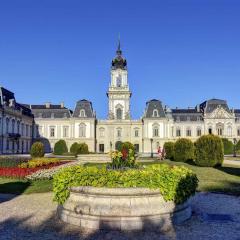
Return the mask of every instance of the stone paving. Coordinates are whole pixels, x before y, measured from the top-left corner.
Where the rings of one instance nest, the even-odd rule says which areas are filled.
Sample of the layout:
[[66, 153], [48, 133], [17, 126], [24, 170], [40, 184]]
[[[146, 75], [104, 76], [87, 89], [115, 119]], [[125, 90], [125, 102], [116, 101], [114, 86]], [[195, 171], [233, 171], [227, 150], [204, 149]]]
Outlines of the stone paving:
[[[240, 198], [221, 194], [205, 193], [198, 193], [192, 200], [192, 206], [194, 213], [192, 218], [183, 224], [176, 226], [172, 226], [171, 230], [165, 234], [161, 234], [154, 232], [129, 232], [99, 231], [95, 232], [88, 230], [82, 230], [77, 227], [62, 223], [55, 216], [56, 204], [52, 202], [52, 193], [44, 193], [42, 194], [36, 194], [16, 196], [0, 194], [0, 239], [7, 240], [17, 239], [21, 240], [28, 239], [40, 240], [61, 239], [73, 240], [77, 239], [86, 240], [94, 239], [101, 240], [120, 240], [135, 239], [139, 240], [172, 239], [188, 240], [189, 239], [215, 239], [213, 240], [223, 239], [240, 240]], [[206, 216], [214, 216], [214, 218], [209, 220]]]

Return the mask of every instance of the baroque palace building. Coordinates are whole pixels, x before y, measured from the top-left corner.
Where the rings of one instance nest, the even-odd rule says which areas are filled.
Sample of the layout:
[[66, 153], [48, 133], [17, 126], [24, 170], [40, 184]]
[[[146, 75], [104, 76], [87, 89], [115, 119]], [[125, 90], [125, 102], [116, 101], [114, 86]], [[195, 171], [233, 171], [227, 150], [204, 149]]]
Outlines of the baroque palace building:
[[91, 102], [84, 99], [77, 102], [73, 111], [65, 107], [63, 103], [56, 105], [48, 103], [42, 105], [20, 104], [15, 101], [14, 94], [1, 87], [1, 104], [0, 108], [1, 138], [1, 153], [17, 153], [28, 152], [31, 142], [38, 139], [44, 143], [46, 152], [50, 152], [58, 140], [64, 139], [69, 147], [75, 142], [85, 142], [88, 146], [90, 152], [108, 152], [115, 149], [116, 145], [120, 142], [128, 141], [134, 144], [137, 151], [143, 154], [147, 154], [157, 151], [158, 146], [163, 146], [164, 142], [169, 141], [174, 141], [181, 137], [186, 137], [194, 141], [203, 134], [215, 134], [228, 139], [235, 141], [240, 139], [240, 110], [236, 109], [230, 109], [226, 101], [218, 99], [210, 99], [198, 105], [194, 108], [180, 109], [172, 109], [164, 105], [160, 100], [154, 99], [147, 102], [144, 114], [141, 119], [135, 120], [131, 119], [130, 99], [132, 94], [129, 86], [128, 79], [127, 60], [123, 57], [119, 42], [116, 57], [112, 60], [111, 69], [111, 79], [107, 93], [108, 99], [108, 118], [103, 120], [97, 119], [96, 115]]

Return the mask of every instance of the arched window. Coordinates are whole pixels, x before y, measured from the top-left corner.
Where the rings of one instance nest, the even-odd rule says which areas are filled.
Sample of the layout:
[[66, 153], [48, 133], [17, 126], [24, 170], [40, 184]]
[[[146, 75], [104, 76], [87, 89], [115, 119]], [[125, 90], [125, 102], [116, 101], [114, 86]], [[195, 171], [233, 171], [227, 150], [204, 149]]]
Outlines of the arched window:
[[20, 121], [18, 121], [17, 124], [17, 133], [20, 134]]
[[121, 108], [117, 108], [116, 115], [117, 115], [117, 119], [122, 119], [122, 109]]
[[117, 130], [117, 137], [121, 137], [122, 135], [122, 130], [123, 129], [119, 128]]
[[238, 128], [237, 131], [237, 136], [240, 136], [240, 128]]
[[135, 137], [139, 137], [139, 130], [140, 129], [136, 128], [134, 130], [134, 135]]
[[191, 137], [192, 133], [191, 135], [191, 130], [192, 129], [188, 128], [186, 130], [186, 135], [187, 137]]
[[85, 116], [85, 111], [86, 110], [82, 109], [80, 111], [79, 117], [85, 117], [86, 115]]
[[197, 135], [199, 138], [202, 134], [201, 128], [197, 128]]
[[86, 125], [83, 123], [82, 122], [79, 126], [79, 137], [86, 137]]
[[6, 118], [6, 133], [9, 133], [9, 120], [10, 119]]
[[15, 131], [15, 121], [16, 120], [12, 119], [12, 133], [16, 132]]
[[116, 80], [117, 87], [121, 87], [122, 85], [122, 79], [121, 75], [119, 75]]
[[229, 126], [227, 128], [227, 136], [230, 137], [232, 136], [232, 128], [233, 127]]
[[223, 134], [224, 127], [222, 123], [218, 123], [216, 127], [217, 131], [217, 134], [220, 136], [224, 135]]
[[159, 110], [155, 109], [153, 111], [153, 117], [158, 117], [159, 116], [158, 111]]
[[159, 137], [159, 125], [158, 124], [154, 124], [153, 127], [153, 137]]

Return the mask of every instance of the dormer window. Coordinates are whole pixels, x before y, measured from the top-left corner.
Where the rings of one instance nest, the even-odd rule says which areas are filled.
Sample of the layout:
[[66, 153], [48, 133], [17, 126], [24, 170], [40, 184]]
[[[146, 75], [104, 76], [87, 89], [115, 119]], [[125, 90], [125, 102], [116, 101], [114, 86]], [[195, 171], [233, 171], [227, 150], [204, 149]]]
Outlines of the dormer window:
[[82, 109], [80, 111], [79, 117], [85, 117], [86, 116], [85, 111], [86, 110]]
[[153, 117], [158, 117], [159, 116], [158, 111], [159, 110], [155, 109], [153, 111]]

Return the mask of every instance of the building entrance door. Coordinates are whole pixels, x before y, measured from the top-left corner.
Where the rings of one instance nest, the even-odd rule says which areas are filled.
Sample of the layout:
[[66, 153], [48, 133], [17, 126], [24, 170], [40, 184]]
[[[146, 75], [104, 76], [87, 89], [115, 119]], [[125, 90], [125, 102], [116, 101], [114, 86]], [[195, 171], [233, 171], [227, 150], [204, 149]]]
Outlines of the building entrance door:
[[104, 144], [99, 144], [99, 151], [102, 153], [104, 153]]

